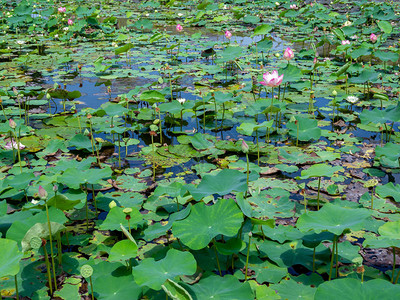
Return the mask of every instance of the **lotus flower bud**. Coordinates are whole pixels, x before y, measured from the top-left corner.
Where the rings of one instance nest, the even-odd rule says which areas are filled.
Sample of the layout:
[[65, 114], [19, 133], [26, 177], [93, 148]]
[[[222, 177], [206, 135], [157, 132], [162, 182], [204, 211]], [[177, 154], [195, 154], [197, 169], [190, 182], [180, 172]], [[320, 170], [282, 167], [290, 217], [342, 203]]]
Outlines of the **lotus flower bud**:
[[14, 120], [10, 119], [9, 120], [9, 126], [13, 129], [15, 129], [17, 125]]
[[40, 199], [44, 200], [47, 199], [48, 194], [46, 190], [41, 186], [39, 186], [39, 190], [38, 192]]
[[244, 153], [247, 154], [249, 151], [249, 147], [245, 141], [243, 139], [242, 141], [241, 148]]
[[179, 24], [177, 24], [176, 27], [176, 31], [181, 32], [183, 29], [183, 27]]

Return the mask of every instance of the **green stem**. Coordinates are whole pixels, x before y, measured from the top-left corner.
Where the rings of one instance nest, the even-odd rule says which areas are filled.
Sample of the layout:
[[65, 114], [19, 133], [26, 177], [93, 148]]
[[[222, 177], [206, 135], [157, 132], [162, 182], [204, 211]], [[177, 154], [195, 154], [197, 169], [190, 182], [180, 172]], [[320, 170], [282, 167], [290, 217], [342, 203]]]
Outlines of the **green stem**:
[[315, 261], [316, 251], [316, 247], [314, 247], [313, 250], [313, 273], [315, 273]]
[[46, 250], [46, 245], [43, 245], [44, 254], [45, 258], [45, 262], [47, 270], [48, 279], [50, 292], [51, 296], [53, 293], [52, 284], [51, 273], [50, 269], [51, 269], [48, 257], [47, 248]]
[[86, 206], [85, 204], [86, 210], [86, 223], [87, 233], [89, 229], [88, 213], [89, 208], [88, 207], [88, 194], [87, 183], [85, 183], [86, 197]]
[[338, 261], [339, 263], [338, 256], [338, 241], [336, 241], [336, 278], [340, 277], [339, 276], [339, 272], [338, 270], [339, 266]]
[[93, 289], [92, 278], [90, 275], [89, 279], [90, 279], [91, 293], [91, 299], [94, 300], [94, 294]]
[[319, 210], [320, 206], [320, 191], [321, 177], [319, 177], [318, 180], [318, 187], [317, 202], [317, 210]]
[[248, 267], [249, 255], [251, 243], [251, 239], [252, 235], [250, 231], [249, 236], [249, 242], [247, 252], [246, 259], [245, 274], [245, 281], [247, 281]]
[[256, 134], [257, 146], [257, 155], [258, 167], [260, 163], [260, 156], [259, 141], [258, 130], [256, 130]]
[[60, 266], [62, 263], [62, 251], [61, 246], [62, 248], [61, 240], [61, 236], [59, 231], [57, 234], [57, 242], [58, 258], [58, 262]]
[[213, 241], [215, 254], [216, 256], [217, 265], [220, 276], [222, 276], [222, 272], [220, 266], [218, 255], [216, 248], [216, 242], [214, 237]]
[[330, 265], [329, 278], [328, 280], [330, 281], [332, 277], [333, 262], [335, 254], [335, 248], [337, 237], [335, 234], [332, 245], [331, 261]]
[[391, 283], [394, 283], [394, 276], [396, 265], [396, 256], [395, 247], [392, 247], [393, 255], [393, 263], [392, 274]]
[[14, 278], [15, 278], [15, 282], [16, 294], [16, 299], [19, 300], [19, 295], [18, 286], [17, 275], [15, 275]]
[[92, 183], [92, 196], [95, 208], [96, 216], [97, 218], [98, 214], [97, 205], [94, 186]]
[[154, 139], [152, 134], [151, 137], [152, 146], [153, 158], [152, 160], [153, 164], [153, 180], [155, 183], [155, 154], [154, 143]]
[[51, 225], [50, 221], [48, 207], [46, 199], [45, 201], [45, 205], [47, 218], [49, 230], [49, 239], [50, 243], [51, 257], [53, 273], [55, 290], [57, 290], [56, 274], [55, 270], [54, 255], [52, 242], [52, 238]]

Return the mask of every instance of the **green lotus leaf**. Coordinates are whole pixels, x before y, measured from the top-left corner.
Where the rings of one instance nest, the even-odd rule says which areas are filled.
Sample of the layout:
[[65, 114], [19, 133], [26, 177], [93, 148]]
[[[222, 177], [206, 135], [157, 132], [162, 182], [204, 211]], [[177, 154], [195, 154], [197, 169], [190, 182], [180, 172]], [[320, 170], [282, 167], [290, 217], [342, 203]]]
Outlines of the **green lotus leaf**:
[[152, 258], [146, 258], [137, 266], [132, 268], [132, 272], [135, 282], [140, 286], [146, 286], [155, 290], [160, 290], [167, 279], [173, 279], [177, 276], [182, 275], [191, 275], [195, 273], [197, 266], [196, 261], [190, 252], [182, 252], [171, 248], [163, 259], [156, 261]]
[[352, 299], [366, 300], [379, 298], [380, 299], [392, 299], [393, 295], [400, 294], [400, 285], [393, 285], [388, 281], [380, 279], [376, 279], [363, 282], [357, 279], [351, 278], [343, 278], [335, 280], [324, 282], [316, 290], [314, 299], [319, 300]]
[[124, 261], [137, 256], [137, 251], [138, 247], [137, 244], [128, 239], [129, 240], [123, 240], [116, 243], [111, 249], [109, 253], [108, 261]]
[[304, 117], [297, 116], [294, 118], [298, 121], [296, 125], [295, 122], [288, 122], [287, 125], [288, 130], [289, 128], [289, 133], [293, 138], [297, 139], [297, 135], [300, 141], [308, 141], [313, 139], [318, 140], [321, 136], [321, 130], [318, 126], [318, 124], [317, 120]]
[[[121, 227], [121, 223], [124, 227], [128, 227], [128, 222], [125, 217], [127, 215], [123, 212], [123, 208], [121, 207], [116, 206], [111, 209], [110, 210], [106, 218], [99, 228], [101, 230], [121, 230], [120, 225]], [[130, 214], [131, 218], [130, 221], [130, 227], [136, 229], [138, 224], [142, 221], [142, 217], [137, 207], [132, 207], [132, 211]]]
[[59, 194], [51, 198], [47, 201], [47, 205], [49, 206], [53, 206], [61, 210], [69, 210], [73, 208], [78, 204], [82, 202], [79, 200], [72, 200], [68, 199], [65, 195]]
[[332, 177], [335, 173], [339, 171], [343, 171], [343, 168], [339, 166], [333, 166], [325, 164], [315, 164], [313, 165], [307, 169], [302, 171], [300, 179], [308, 179], [314, 177]]
[[198, 201], [207, 196], [215, 194], [224, 195], [231, 193], [233, 191], [242, 192], [246, 191], [247, 187], [246, 180], [246, 174], [236, 170], [224, 169], [216, 175], [205, 175], [202, 179], [200, 183], [197, 187], [191, 186], [187, 186], [185, 187], [192, 195], [194, 199]]
[[400, 202], [400, 185], [398, 184], [396, 184], [396, 185], [391, 182], [389, 182], [386, 184], [381, 186], [377, 186], [375, 192], [380, 196], [385, 198], [388, 197], [392, 197], [396, 202]]
[[220, 234], [229, 237], [236, 235], [240, 228], [243, 221], [243, 215], [234, 200], [230, 199], [220, 199], [217, 203], [211, 206], [207, 206], [202, 202], [193, 206], [188, 217], [180, 221], [176, 221], [173, 225], [172, 231], [185, 245], [194, 250], [198, 250], [207, 246], [213, 238]]
[[144, 92], [140, 95], [140, 100], [143, 101], [145, 101], [152, 105], [152, 104], [160, 102], [165, 102], [165, 96], [161, 93], [157, 91], [153, 90], [149, 90]]
[[313, 230], [317, 233], [328, 231], [337, 235], [341, 235], [345, 230], [350, 229], [354, 231], [362, 228], [365, 221], [370, 218], [371, 212], [365, 209], [361, 208], [352, 209], [338, 206], [333, 204], [327, 203], [318, 211], [312, 211], [301, 215], [297, 221], [297, 227], [300, 231], [305, 232]]
[[20, 267], [19, 262], [23, 255], [18, 248], [17, 242], [13, 240], [0, 238], [0, 249], [1, 253], [0, 258], [0, 276], [13, 276], [19, 273]]
[[187, 288], [192, 295], [197, 299], [228, 300], [226, 299], [234, 300], [255, 299], [251, 288], [248, 282], [241, 283], [237, 278], [231, 275], [226, 275], [222, 277], [215, 275], [209, 275], [209, 276], [200, 280], [200, 282], [192, 286], [188, 286]]

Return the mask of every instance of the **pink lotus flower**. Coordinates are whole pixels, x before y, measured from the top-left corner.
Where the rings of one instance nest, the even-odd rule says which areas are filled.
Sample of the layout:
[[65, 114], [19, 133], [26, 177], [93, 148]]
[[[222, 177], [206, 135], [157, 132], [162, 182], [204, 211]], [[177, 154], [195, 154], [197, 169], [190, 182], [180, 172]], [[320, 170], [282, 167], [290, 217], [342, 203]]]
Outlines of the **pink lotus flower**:
[[298, 8], [296, 4], [292, 4], [291, 6], [290, 4], [290, 9], [297, 10]]
[[66, 12], [66, 8], [64, 7], [59, 7], [58, 10], [59, 13], [65, 13]]
[[226, 32], [225, 30], [225, 36], [227, 39], [231, 39], [232, 35], [232, 33], [231, 32], [227, 30]]
[[369, 38], [372, 43], [375, 43], [377, 41], [378, 37], [373, 33], [372, 32]]
[[183, 27], [179, 24], [177, 24], [176, 27], [176, 31], [181, 32], [183, 29]]
[[274, 87], [275, 87], [279, 86], [282, 82], [284, 76], [283, 73], [280, 77], [277, 70], [273, 70], [273, 72], [271, 73], [267, 72], [263, 74], [263, 78], [264, 80], [260, 82], [259, 83], [265, 86]]
[[41, 186], [39, 186], [39, 188], [38, 193], [40, 198], [42, 199], [46, 199], [48, 195], [47, 191]]
[[294, 54], [292, 49], [289, 47], [288, 46], [284, 52], [283, 57], [283, 58], [288, 61], [294, 58]]
[[68, 24], [69, 26], [73, 25], [73, 20], [72, 19], [68, 19]]
[[348, 40], [342, 40], [341, 43], [343, 45], [349, 45], [350, 43], [350, 41]]
[[12, 140], [7, 143], [6, 144], [4, 147], [6, 150], [18, 149], [21, 150], [25, 148], [25, 145], [21, 144], [23, 143], [19, 143], [17, 144], [13, 138]]

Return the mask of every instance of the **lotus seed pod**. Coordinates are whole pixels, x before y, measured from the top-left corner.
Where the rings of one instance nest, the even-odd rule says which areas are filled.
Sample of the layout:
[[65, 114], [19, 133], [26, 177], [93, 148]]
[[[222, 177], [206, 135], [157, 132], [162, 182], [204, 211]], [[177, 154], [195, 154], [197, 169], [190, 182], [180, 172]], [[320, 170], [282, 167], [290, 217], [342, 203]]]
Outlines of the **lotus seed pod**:
[[115, 201], [111, 201], [109, 204], [109, 208], [111, 209], [117, 206], [116, 202]]
[[42, 242], [41, 238], [40, 238], [36, 236], [32, 237], [30, 241], [30, 245], [33, 249], [37, 250], [38, 249], [42, 246]]
[[89, 265], [86, 264], [82, 266], [80, 270], [81, 274], [82, 277], [87, 278], [91, 276], [92, 276], [93, 272], [93, 268]]
[[125, 214], [130, 214], [132, 212], [132, 208], [124, 208], [123, 211]]
[[153, 131], [157, 131], [158, 130], [158, 126], [157, 126], [153, 124], [151, 125], [150, 126], [150, 130]]
[[333, 96], [337, 96], [337, 91], [335, 90], [333, 90], [332, 93]]

